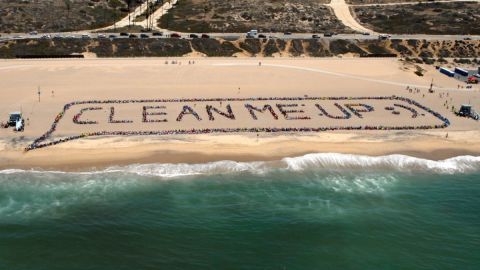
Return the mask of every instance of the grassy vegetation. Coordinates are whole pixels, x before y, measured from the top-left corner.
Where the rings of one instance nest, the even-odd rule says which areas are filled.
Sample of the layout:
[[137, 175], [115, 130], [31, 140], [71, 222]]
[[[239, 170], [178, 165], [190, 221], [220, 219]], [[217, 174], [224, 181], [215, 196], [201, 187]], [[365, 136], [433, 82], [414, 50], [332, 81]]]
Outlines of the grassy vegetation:
[[411, 34], [449, 34], [480, 35], [480, 4], [477, 2], [457, 2], [455, 3], [428, 3], [412, 5], [353, 7], [356, 15], [360, 22], [368, 27], [372, 28], [376, 31], [386, 33]]
[[142, 2], [135, 0], [131, 1], [127, 0], [32, 0], [28, 1], [22, 0], [9, 0], [7, 1], [0, 1], [0, 32], [28, 32], [32, 31], [45, 32], [60, 32], [91, 29], [107, 26], [112, 24], [128, 14], [128, 7], [127, 2], [131, 2], [131, 9]]
[[348, 32], [344, 25], [337, 20], [330, 8], [322, 4], [329, 2], [325, 0], [267, 0], [263, 1], [251, 0], [234, 0], [230, 1], [220, 0], [183, 0], [178, 2], [175, 8], [170, 10], [168, 14], [162, 17], [159, 24], [162, 28], [185, 32], [245, 32], [255, 28], [265, 32], [323, 32], [327, 31]]

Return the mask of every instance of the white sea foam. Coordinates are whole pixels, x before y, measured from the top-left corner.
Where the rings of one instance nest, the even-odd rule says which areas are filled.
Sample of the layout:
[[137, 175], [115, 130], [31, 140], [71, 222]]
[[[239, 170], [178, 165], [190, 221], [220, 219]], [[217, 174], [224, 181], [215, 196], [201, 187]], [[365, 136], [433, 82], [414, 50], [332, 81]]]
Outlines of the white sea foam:
[[[333, 153], [318, 153], [268, 162], [244, 162], [222, 161], [199, 164], [139, 164], [112, 167], [102, 170], [95, 170], [80, 172], [71, 172], [11, 169], [0, 171], [0, 219], [34, 218], [44, 216], [52, 217], [65, 215], [73, 207], [80, 205], [96, 205], [130, 192], [149, 190], [155, 186], [155, 180], [175, 179], [188, 177], [216, 175], [255, 174], [267, 175], [272, 174], [273, 178], [285, 179], [282, 175], [286, 173], [288, 179], [304, 179], [308, 181], [300, 181], [297, 185], [316, 190], [325, 190], [342, 193], [367, 194], [383, 194], [398, 183], [398, 173], [458, 174], [480, 172], [480, 157], [468, 156], [461, 156], [439, 161], [428, 160], [401, 155], [393, 155], [376, 157]], [[278, 191], [267, 190], [266, 192], [274, 199]], [[141, 176], [151, 177], [153, 181], [147, 181]], [[320, 199], [315, 196], [308, 199], [313, 201]]]
[[317, 154], [308, 154], [300, 157], [288, 158], [283, 159], [289, 170], [298, 171], [309, 169], [316, 169], [339, 170], [349, 169], [358, 170], [386, 170], [400, 172], [417, 172], [440, 173], [445, 174], [474, 172], [480, 170], [480, 157], [470, 156], [460, 156], [438, 161], [418, 158], [404, 155], [391, 155], [374, 157], [370, 156], [346, 154], [332, 153], [321, 153]]
[[263, 172], [269, 169], [265, 162], [246, 162], [224, 161], [215, 162], [200, 164], [138, 164], [121, 167], [113, 167], [109, 168], [104, 172], [123, 172], [132, 173], [144, 176], [159, 176], [167, 178], [193, 175], [218, 174], [224, 174], [244, 172]]
[[317, 153], [297, 157], [285, 158], [276, 162], [247, 162], [221, 161], [199, 164], [136, 164], [125, 166], [116, 166], [101, 170], [96, 170], [80, 172], [47, 171], [35, 170], [25, 170], [13, 169], [1, 170], [0, 174], [36, 173], [39, 174], [71, 174], [84, 175], [118, 173], [126, 173], [144, 176], [155, 176], [166, 178], [200, 175], [229, 174], [247, 172], [257, 174], [264, 174], [275, 170], [296, 172], [317, 170], [324, 171], [364, 171], [373, 172], [377, 171], [406, 172], [420, 172], [444, 174], [464, 173], [468, 173], [480, 171], [480, 156], [461, 156], [437, 161], [419, 158], [403, 155], [371, 156], [335, 153]]

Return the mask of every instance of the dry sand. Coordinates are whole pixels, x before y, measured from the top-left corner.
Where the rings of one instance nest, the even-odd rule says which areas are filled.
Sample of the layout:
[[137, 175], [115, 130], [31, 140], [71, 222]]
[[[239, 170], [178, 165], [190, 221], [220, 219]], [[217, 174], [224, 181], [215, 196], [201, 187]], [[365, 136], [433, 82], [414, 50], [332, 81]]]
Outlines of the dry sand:
[[[451, 103], [457, 107], [463, 103], [470, 103], [480, 109], [480, 94], [478, 86], [472, 90], [458, 89], [458, 82], [440, 74], [432, 67], [424, 66], [427, 71], [424, 77], [415, 76], [412, 69], [406, 71], [398, 59], [360, 59], [356, 58], [332, 59], [297, 59], [171, 58], [141, 59], [28, 60], [0, 60], [0, 121], [5, 121], [9, 111], [21, 111], [28, 120], [25, 132], [16, 134], [10, 129], [0, 129], [0, 168], [35, 168], [72, 170], [135, 163], [165, 162], [174, 163], [181, 162], [198, 163], [226, 159], [242, 161], [269, 160], [315, 152], [329, 152], [380, 155], [398, 153], [433, 159], [442, 159], [453, 156], [469, 154], [476, 155], [480, 154], [480, 123], [470, 119], [456, 117], [451, 111]], [[447, 129], [391, 131], [343, 131], [312, 133], [240, 134], [221, 134], [115, 137], [90, 137], [24, 153], [23, 149], [49, 129], [53, 121], [64, 105], [73, 101], [120, 99], [204, 98], [295, 97], [301, 97], [305, 95], [313, 97], [350, 96], [388, 96], [395, 95], [410, 98], [440, 113], [452, 122]], [[86, 125], [79, 126], [72, 123], [73, 110], [60, 123], [54, 139], [94, 130], [112, 130], [111, 124], [101, 122], [93, 127]], [[224, 119], [214, 123], [206, 121], [198, 123], [190, 119], [182, 124], [213, 127], [242, 127], [250, 124], [248, 114], [238, 115], [235, 123]], [[409, 124], [409, 120], [376, 111], [367, 122], [397, 125]], [[138, 116], [139, 108], [125, 105], [119, 117]], [[131, 130], [145, 130], [145, 124], [138, 121], [127, 128]], [[434, 118], [410, 120], [415, 124], [433, 124]], [[178, 128], [178, 122], [162, 123], [161, 129]], [[428, 94], [427, 89], [433, 77], [436, 88], [436, 94]], [[342, 125], [338, 120], [323, 120], [320, 125]], [[420, 89], [420, 93], [411, 93], [405, 90], [406, 85]], [[270, 123], [268, 119], [264, 119], [255, 124], [263, 126]], [[38, 103], [37, 86], [41, 88], [41, 99]], [[168, 110], [175, 120], [175, 112]], [[352, 123], [359, 123], [363, 120], [357, 119]], [[293, 126], [303, 126], [296, 121]], [[173, 59], [178, 64], [170, 64]], [[444, 105], [447, 100], [449, 108]]]

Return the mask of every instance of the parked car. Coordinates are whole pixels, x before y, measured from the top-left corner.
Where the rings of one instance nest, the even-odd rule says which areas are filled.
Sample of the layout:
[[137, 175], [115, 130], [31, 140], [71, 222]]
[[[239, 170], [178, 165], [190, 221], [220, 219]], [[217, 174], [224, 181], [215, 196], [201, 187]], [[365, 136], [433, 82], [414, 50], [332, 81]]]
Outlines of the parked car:
[[267, 38], [266, 35], [262, 34], [260, 34], [259, 33], [258, 38], [264, 39]]
[[124, 36], [128, 37], [129, 35], [129, 34], [125, 32], [121, 32], [120, 35], [120, 36]]
[[465, 37], [464, 40], [472, 40], [472, 38], [470, 37]]
[[362, 35], [363, 35], [367, 36], [371, 34], [368, 32], [363, 32]]
[[290, 32], [285, 32], [284, 35], [292, 35], [292, 33]]
[[207, 39], [211, 37], [207, 34], [203, 34], [202, 33], [201, 38], [206, 38]]
[[147, 34], [143, 33], [140, 35], [140, 37], [145, 39], [151, 37]]
[[13, 112], [9, 114], [9, 119], [7, 123], [10, 126], [15, 126], [17, 122], [22, 120], [23, 118], [22, 113], [20, 112]]
[[389, 38], [391, 36], [387, 35], [380, 34], [378, 37], [379, 40], [385, 40]]
[[198, 37], [198, 35], [196, 34], [190, 34], [189, 37], [193, 39], [199, 38]]
[[113, 34], [110, 34], [108, 37], [112, 39], [117, 38], [117, 36]]
[[325, 34], [324, 32], [324, 37], [331, 37], [335, 34], [331, 32], [326, 32]]
[[152, 36], [163, 36], [163, 33], [161, 32], [154, 32], [153, 31]]
[[32, 31], [28, 34], [32, 35], [36, 35], [39, 33], [36, 31]]
[[87, 34], [83, 34], [81, 35], [82, 39], [90, 39], [90, 35]]
[[105, 34], [99, 34], [98, 37], [99, 39], [103, 39], [107, 37], [106, 36]]
[[318, 36], [320, 35], [314, 34], [312, 36], [313, 39], [317, 39], [321, 37]]
[[176, 33], [173, 33], [169, 36], [172, 38], [181, 38], [180, 34]]
[[129, 38], [133, 38], [131, 39], [136, 38], [137, 38], [139, 37], [135, 34], [131, 34], [130, 33]]

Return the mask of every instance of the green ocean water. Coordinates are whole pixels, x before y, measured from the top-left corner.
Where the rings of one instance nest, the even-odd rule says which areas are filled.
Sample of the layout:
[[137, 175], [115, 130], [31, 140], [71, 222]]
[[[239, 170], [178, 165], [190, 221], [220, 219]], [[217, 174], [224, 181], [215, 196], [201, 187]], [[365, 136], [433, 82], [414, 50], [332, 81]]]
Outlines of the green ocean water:
[[438, 162], [422, 160], [401, 156], [375, 158], [334, 154], [326, 155], [320, 154], [267, 163], [220, 162], [194, 165], [152, 164], [117, 167], [106, 170], [75, 173], [10, 170], [0, 171], [0, 269], [50, 269], [326, 269], [480, 269], [480, 157], [464, 157]]

